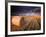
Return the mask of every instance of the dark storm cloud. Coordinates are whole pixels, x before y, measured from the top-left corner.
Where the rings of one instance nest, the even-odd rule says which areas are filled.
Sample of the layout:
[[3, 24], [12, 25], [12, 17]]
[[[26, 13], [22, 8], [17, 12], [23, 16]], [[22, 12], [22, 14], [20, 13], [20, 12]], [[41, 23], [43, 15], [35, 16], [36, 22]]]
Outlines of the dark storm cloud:
[[32, 6], [11, 6], [11, 15], [35, 15], [37, 12], [37, 15], [40, 15], [41, 11], [41, 8], [40, 7]]

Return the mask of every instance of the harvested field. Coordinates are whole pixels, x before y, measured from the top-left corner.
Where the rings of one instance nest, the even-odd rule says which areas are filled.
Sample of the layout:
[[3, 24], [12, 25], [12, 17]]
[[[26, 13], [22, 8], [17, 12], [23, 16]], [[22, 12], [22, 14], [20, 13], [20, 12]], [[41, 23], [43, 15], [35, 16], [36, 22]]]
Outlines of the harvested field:
[[12, 17], [11, 22], [11, 31], [22, 31], [35, 30], [40, 30], [41, 28], [41, 16], [12, 16], [11, 19]]

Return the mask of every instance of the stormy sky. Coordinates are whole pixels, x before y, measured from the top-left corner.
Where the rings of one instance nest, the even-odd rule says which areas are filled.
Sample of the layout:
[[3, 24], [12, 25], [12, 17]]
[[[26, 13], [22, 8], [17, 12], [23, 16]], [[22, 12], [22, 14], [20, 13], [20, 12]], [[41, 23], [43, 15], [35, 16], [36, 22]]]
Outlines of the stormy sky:
[[41, 14], [41, 7], [31, 6], [11, 6], [11, 15], [14, 16], [40, 16]]

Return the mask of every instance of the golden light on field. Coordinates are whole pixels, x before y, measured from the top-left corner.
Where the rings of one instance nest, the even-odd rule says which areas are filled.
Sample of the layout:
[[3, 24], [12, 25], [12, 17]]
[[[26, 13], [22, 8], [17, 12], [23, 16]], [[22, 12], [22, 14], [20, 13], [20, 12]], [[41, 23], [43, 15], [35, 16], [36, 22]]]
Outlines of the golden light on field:
[[41, 26], [41, 16], [13, 16], [11, 17], [12, 19], [11, 31], [15, 31], [26, 30], [39, 30]]

